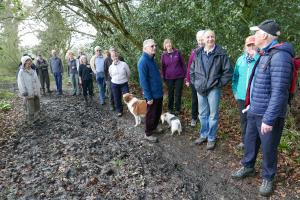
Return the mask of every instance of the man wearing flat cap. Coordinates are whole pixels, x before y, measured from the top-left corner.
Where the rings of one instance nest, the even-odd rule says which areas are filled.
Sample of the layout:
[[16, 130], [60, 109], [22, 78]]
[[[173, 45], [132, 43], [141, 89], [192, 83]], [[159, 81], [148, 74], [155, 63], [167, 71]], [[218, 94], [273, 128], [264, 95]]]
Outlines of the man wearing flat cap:
[[280, 34], [280, 26], [273, 20], [266, 20], [257, 26], [251, 27], [250, 30], [255, 31], [255, 45], [261, 50], [258, 64], [254, 66], [252, 73], [249, 80], [246, 101], [247, 120], [247, 125], [245, 139], [245, 150], [241, 168], [232, 174], [232, 178], [237, 179], [241, 179], [255, 174], [255, 164], [260, 145], [261, 145], [263, 157], [262, 166], [262, 183], [259, 189], [260, 196], [268, 196], [272, 194], [274, 186], [274, 179], [277, 169], [277, 151], [284, 125], [287, 108], [289, 93], [289, 87], [291, 82], [293, 67], [292, 59], [294, 56], [294, 50], [291, 44], [286, 42], [278, 44], [278, 37]]

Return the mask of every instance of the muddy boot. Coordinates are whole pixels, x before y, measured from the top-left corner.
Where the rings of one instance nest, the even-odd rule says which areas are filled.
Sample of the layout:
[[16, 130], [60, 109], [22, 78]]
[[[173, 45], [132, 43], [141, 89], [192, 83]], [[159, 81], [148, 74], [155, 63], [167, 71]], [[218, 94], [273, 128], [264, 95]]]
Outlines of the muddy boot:
[[45, 94], [45, 89], [41, 89], [43, 90], [42, 94], [45, 95], [46, 93]]
[[84, 96], [86, 108], [87, 106], [88, 108], [89, 104], [87, 96]]
[[93, 104], [93, 96], [89, 96], [90, 102], [89, 101], [89, 106], [92, 106]]

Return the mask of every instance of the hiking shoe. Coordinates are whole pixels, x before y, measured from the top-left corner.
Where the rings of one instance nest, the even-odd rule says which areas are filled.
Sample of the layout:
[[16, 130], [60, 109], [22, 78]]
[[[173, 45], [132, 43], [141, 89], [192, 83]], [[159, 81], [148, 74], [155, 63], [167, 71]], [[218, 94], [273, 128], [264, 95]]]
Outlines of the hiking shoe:
[[110, 106], [110, 111], [115, 111], [115, 107], [114, 106]]
[[158, 140], [157, 137], [144, 135], [144, 139], [150, 142], [151, 142], [155, 143], [159, 141]]
[[237, 147], [239, 149], [244, 149], [244, 145], [245, 147], [244, 142], [243, 144], [242, 142], [238, 144]]
[[162, 134], [164, 132], [163, 127], [162, 129], [159, 125], [153, 132], [155, 134]]
[[193, 119], [192, 118], [190, 126], [193, 127], [195, 127], [197, 122], [197, 120]]
[[121, 117], [122, 115], [122, 113], [120, 112], [116, 114], [118, 115], [116, 116]]
[[259, 191], [260, 195], [267, 197], [271, 195], [273, 192], [273, 182], [274, 182], [273, 180], [269, 181], [265, 179], [264, 178], [260, 187], [259, 186]]
[[199, 138], [195, 140], [194, 144], [197, 145], [199, 145], [207, 141], [207, 138], [203, 138], [199, 137]]
[[208, 150], [213, 150], [214, 149], [216, 145], [216, 141], [208, 141], [206, 148]]
[[242, 179], [249, 176], [253, 176], [255, 175], [255, 171], [254, 168], [241, 167], [240, 169], [235, 172], [231, 174], [231, 177], [234, 179]]

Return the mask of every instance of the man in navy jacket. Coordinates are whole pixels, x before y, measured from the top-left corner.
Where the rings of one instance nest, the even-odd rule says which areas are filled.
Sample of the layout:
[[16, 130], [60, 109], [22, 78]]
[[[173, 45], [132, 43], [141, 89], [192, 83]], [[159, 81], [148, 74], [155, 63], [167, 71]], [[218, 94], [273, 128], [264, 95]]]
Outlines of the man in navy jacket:
[[277, 151], [281, 136], [284, 127], [284, 123], [287, 107], [289, 92], [288, 90], [290, 85], [293, 67], [292, 58], [294, 54], [293, 46], [288, 43], [278, 44], [277, 40], [280, 33], [279, 25], [273, 20], [266, 20], [259, 25], [249, 29], [255, 31], [255, 45], [261, 49], [261, 56], [258, 65], [253, 70], [249, 83], [247, 95], [250, 99], [247, 116], [248, 121], [245, 138], [245, 149], [244, 156], [242, 161], [243, 167], [231, 175], [236, 179], [241, 179], [247, 176], [253, 175], [255, 171], [254, 167], [260, 144], [262, 147], [263, 160], [262, 165], [262, 176], [263, 180], [258, 192], [263, 196], [269, 196], [273, 191], [274, 178], [277, 170]]
[[162, 79], [157, 65], [155, 62], [154, 58], [156, 51], [156, 45], [153, 39], [148, 39], [143, 42], [143, 53], [139, 60], [138, 65], [138, 69], [140, 85], [143, 90], [144, 96], [147, 102], [147, 112], [145, 121], [145, 139], [152, 142], [156, 142], [158, 141], [156, 137], [152, 136], [153, 132], [154, 132], [158, 125], [161, 113], [162, 113], [163, 95]]

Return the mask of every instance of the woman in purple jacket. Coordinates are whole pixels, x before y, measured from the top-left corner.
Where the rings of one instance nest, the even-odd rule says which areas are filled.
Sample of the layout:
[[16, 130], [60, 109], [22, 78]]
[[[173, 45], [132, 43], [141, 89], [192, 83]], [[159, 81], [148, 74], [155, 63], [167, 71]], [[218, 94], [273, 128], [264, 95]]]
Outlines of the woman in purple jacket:
[[165, 39], [163, 45], [165, 51], [163, 53], [161, 57], [161, 61], [163, 78], [167, 85], [168, 89], [168, 112], [173, 113], [174, 105], [174, 90], [175, 92], [175, 115], [176, 115], [180, 114], [181, 108], [181, 98], [182, 94], [183, 82], [186, 72], [186, 67], [182, 56], [180, 52], [172, 46], [172, 41], [169, 39]]

